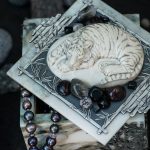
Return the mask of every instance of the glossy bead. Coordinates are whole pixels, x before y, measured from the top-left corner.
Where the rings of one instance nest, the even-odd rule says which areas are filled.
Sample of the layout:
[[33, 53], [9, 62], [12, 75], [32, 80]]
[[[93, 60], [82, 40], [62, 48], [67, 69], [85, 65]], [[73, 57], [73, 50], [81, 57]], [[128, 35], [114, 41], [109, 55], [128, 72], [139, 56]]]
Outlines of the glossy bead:
[[34, 146], [32, 148], [32, 146], [28, 149], [31, 150], [39, 150], [38, 147]]
[[95, 87], [92, 87], [89, 91], [89, 96], [92, 100], [93, 102], [97, 102], [101, 100], [101, 99], [104, 94], [104, 93], [100, 88], [93, 86]]
[[101, 19], [103, 23], [107, 23], [111, 20], [109, 18], [103, 15], [101, 15], [100, 18]]
[[109, 107], [111, 103], [110, 101], [111, 101], [108, 95], [106, 94], [105, 93], [101, 99], [102, 100], [97, 103], [100, 108], [101, 109], [105, 109], [109, 108]]
[[80, 101], [80, 106], [85, 109], [87, 109], [91, 107], [92, 107], [92, 100], [88, 97], [86, 97], [81, 100]]
[[137, 82], [133, 81], [130, 81], [128, 84], [128, 89], [130, 89], [135, 90], [137, 87]]
[[52, 113], [51, 118], [52, 121], [55, 122], [59, 122], [61, 119], [61, 115], [58, 113]]
[[52, 147], [45, 145], [44, 145], [42, 150], [53, 150], [53, 147]]
[[59, 126], [56, 124], [52, 124], [50, 127], [50, 132], [55, 134], [59, 132]]
[[26, 127], [26, 131], [31, 134], [33, 134], [36, 130], [36, 125], [33, 123], [27, 123]]
[[84, 97], [88, 97], [88, 86], [84, 83], [81, 81], [77, 79], [72, 79], [71, 84], [71, 94], [76, 97], [80, 99], [82, 99]]
[[32, 146], [36, 146], [38, 141], [37, 142], [37, 138], [33, 136], [31, 137], [29, 137], [28, 141], [28, 145]]
[[32, 104], [29, 100], [25, 100], [22, 105], [23, 109], [26, 110], [30, 110], [32, 108]]
[[26, 111], [24, 114], [24, 119], [27, 121], [32, 121], [34, 118], [34, 113], [31, 111]]
[[56, 87], [56, 89], [57, 93], [61, 95], [62, 96], [66, 96], [70, 94], [70, 87], [71, 85], [69, 81], [62, 80], [64, 81], [60, 81]]
[[69, 34], [73, 32], [73, 27], [69, 26], [68, 26], [64, 28], [65, 32], [65, 34]]
[[53, 138], [49, 136], [48, 138], [47, 136], [46, 143], [47, 145], [51, 147], [55, 146], [56, 144], [56, 138]]
[[107, 89], [108, 93], [108, 94], [110, 97], [111, 101], [120, 101], [124, 99], [126, 95], [126, 91], [124, 87], [121, 86], [117, 86], [112, 88]]
[[31, 93], [30, 92], [26, 90], [22, 90], [21, 93], [22, 98], [23, 97], [27, 97], [31, 96]]

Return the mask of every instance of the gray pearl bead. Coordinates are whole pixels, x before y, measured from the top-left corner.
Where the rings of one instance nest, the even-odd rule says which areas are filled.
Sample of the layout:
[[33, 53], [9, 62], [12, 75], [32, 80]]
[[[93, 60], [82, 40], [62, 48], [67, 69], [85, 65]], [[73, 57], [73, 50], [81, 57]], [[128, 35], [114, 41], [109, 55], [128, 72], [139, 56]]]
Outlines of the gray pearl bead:
[[56, 124], [52, 124], [50, 127], [50, 132], [55, 134], [59, 132], [59, 126]]
[[30, 110], [32, 108], [32, 104], [29, 100], [25, 100], [22, 105], [23, 109], [26, 110]]
[[34, 118], [34, 113], [31, 111], [26, 111], [24, 114], [24, 119], [27, 121], [32, 121]]
[[21, 96], [24, 97], [29, 97], [31, 95], [29, 91], [25, 90], [22, 90], [21, 92]]
[[47, 136], [46, 143], [47, 145], [51, 147], [54, 147], [52, 146], [56, 145], [56, 138], [48, 137]]
[[26, 127], [26, 131], [29, 133], [33, 134], [36, 130], [36, 125], [33, 123], [27, 123]]

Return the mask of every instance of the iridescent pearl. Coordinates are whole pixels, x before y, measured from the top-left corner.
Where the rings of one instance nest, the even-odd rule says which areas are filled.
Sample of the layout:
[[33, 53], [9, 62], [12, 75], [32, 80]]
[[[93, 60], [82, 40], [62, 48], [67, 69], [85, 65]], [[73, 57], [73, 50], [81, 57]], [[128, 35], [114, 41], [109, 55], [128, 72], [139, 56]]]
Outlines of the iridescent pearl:
[[22, 105], [23, 109], [26, 110], [30, 110], [32, 108], [32, 104], [29, 100], [25, 100]]
[[52, 121], [55, 122], [55, 123], [60, 121], [61, 119], [61, 115], [58, 113], [52, 113], [51, 118]]
[[53, 150], [53, 147], [52, 147], [45, 145], [44, 145], [42, 150]]
[[48, 138], [47, 136], [46, 143], [47, 145], [51, 147], [55, 146], [56, 144], [56, 138], [53, 138], [49, 136]]
[[21, 93], [22, 98], [23, 97], [27, 97], [31, 96], [31, 93], [30, 92], [26, 90], [22, 90]]
[[50, 132], [55, 134], [59, 132], [59, 126], [56, 124], [52, 124], [50, 127]]
[[28, 141], [28, 145], [32, 146], [36, 146], [38, 141], [36, 137], [34, 136], [33, 136], [29, 138]]
[[32, 121], [34, 118], [34, 113], [31, 111], [26, 111], [24, 114], [24, 119], [27, 121]]
[[33, 134], [36, 130], [36, 125], [33, 123], [27, 123], [26, 127], [26, 131], [31, 134]]

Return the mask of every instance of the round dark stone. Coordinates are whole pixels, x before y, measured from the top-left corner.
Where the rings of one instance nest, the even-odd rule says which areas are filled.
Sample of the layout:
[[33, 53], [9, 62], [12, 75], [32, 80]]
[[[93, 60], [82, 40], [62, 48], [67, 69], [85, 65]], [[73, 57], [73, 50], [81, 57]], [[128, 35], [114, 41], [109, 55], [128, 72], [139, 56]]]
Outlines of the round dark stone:
[[59, 132], [59, 126], [56, 124], [52, 124], [50, 127], [50, 132], [55, 134]]
[[93, 102], [97, 102], [101, 100], [101, 99], [104, 94], [103, 90], [100, 89], [100, 88], [93, 86], [95, 87], [92, 87], [89, 91], [89, 96], [92, 100]]
[[26, 127], [26, 131], [31, 134], [33, 134], [36, 130], [36, 125], [33, 123], [27, 123]]
[[80, 100], [80, 106], [85, 109], [88, 109], [92, 107], [92, 102], [91, 98], [87, 97], [84, 97], [84, 98]]
[[107, 89], [108, 94], [110, 97], [111, 101], [119, 101], [123, 100], [126, 96], [126, 91], [124, 87], [122, 86], [118, 86], [111, 88]]
[[24, 114], [24, 119], [27, 121], [32, 121], [34, 118], [34, 113], [31, 111], [26, 111]]
[[109, 108], [109, 107], [111, 103], [111, 101], [108, 95], [106, 94], [105, 93], [101, 99], [101, 101], [97, 102], [97, 103], [100, 108], [100, 109], [104, 109]]
[[65, 32], [65, 34], [69, 34], [73, 32], [73, 27], [72, 26], [68, 26], [64, 28]]
[[29, 137], [28, 141], [28, 145], [31, 146], [36, 146], [38, 142], [37, 138], [33, 136], [31, 137]]
[[22, 105], [23, 109], [26, 110], [30, 110], [32, 108], [32, 104], [29, 100], [25, 100]]
[[52, 113], [51, 118], [52, 121], [55, 122], [59, 122], [61, 119], [61, 115], [58, 113]]
[[128, 84], [128, 89], [130, 89], [135, 90], [137, 87], [137, 82], [135, 81], [130, 81]]
[[53, 147], [52, 147], [45, 145], [44, 145], [42, 150], [53, 150]]
[[88, 92], [89, 90], [87, 85], [81, 81], [77, 79], [72, 79], [71, 84], [71, 94], [76, 97], [80, 99], [83, 99], [84, 97], [88, 97]]
[[53, 138], [49, 136], [48, 138], [47, 136], [46, 143], [47, 145], [51, 147], [55, 146], [56, 144], [56, 138]]
[[70, 87], [71, 85], [69, 81], [62, 80], [64, 81], [60, 81], [56, 87], [56, 89], [57, 93], [61, 95], [62, 96], [66, 96], [70, 94], [71, 92], [70, 91]]
[[96, 103], [93, 103], [92, 108], [95, 113], [97, 113], [101, 110], [100, 106]]
[[30, 92], [26, 90], [22, 90], [21, 92], [21, 96], [24, 97], [30, 97], [31, 95], [31, 93]]
[[32, 146], [28, 149], [31, 150], [39, 150], [38, 147], [34, 146]]

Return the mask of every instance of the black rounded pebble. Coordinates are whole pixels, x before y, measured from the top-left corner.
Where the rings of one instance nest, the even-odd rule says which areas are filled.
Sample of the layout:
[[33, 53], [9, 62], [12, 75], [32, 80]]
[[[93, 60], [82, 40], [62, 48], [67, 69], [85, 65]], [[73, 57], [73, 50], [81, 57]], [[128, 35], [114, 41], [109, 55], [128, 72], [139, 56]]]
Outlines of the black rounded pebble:
[[72, 26], [68, 26], [64, 28], [65, 32], [65, 34], [69, 34], [73, 32], [73, 27]]
[[49, 136], [48, 138], [47, 136], [46, 143], [47, 145], [51, 147], [55, 146], [56, 144], [56, 138], [53, 138]]
[[50, 127], [50, 132], [54, 134], [58, 133], [59, 131], [59, 126], [56, 124], [52, 124]]
[[66, 96], [70, 94], [71, 92], [70, 91], [71, 83], [68, 81], [64, 80], [62, 81], [61, 81], [57, 84], [56, 89], [57, 93], [61, 95], [62, 96]]
[[52, 121], [55, 122], [55, 123], [60, 121], [61, 119], [61, 115], [58, 113], [52, 113], [51, 118]]
[[32, 121], [34, 118], [34, 113], [31, 111], [26, 111], [24, 114], [24, 119], [27, 121]]
[[100, 108], [101, 109], [105, 109], [109, 108], [109, 107], [111, 103], [111, 101], [108, 95], [106, 94], [105, 93], [101, 99], [102, 100], [97, 103]]
[[28, 141], [28, 145], [31, 146], [36, 146], [38, 141], [36, 137], [34, 136], [30, 137], [29, 137]]
[[92, 100], [93, 102], [97, 102], [101, 101], [102, 95], [103, 97], [104, 93], [100, 88], [93, 86], [95, 87], [92, 87], [89, 91], [89, 96]]
[[135, 90], [137, 87], [137, 82], [133, 81], [130, 81], [128, 84], [128, 89], [130, 89]]
[[36, 130], [36, 125], [33, 123], [27, 123], [26, 128], [25, 128], [28, 133], [33, 134]]
[[126, 91], [124, 87], [122, 86], [118, 86], [114, 87], [107, 89], [108, 94], [110, 97], [111, 101], [119, 101], [123, 100], [126, 96]]

